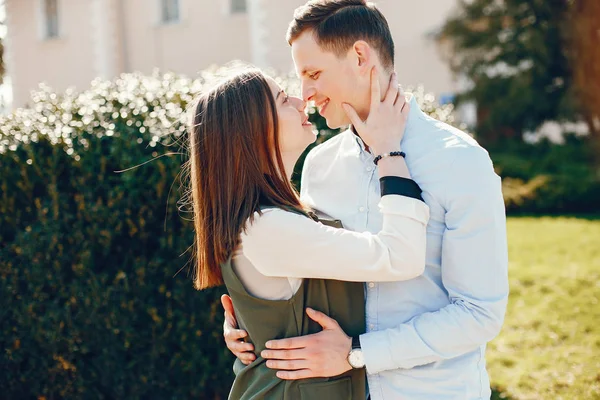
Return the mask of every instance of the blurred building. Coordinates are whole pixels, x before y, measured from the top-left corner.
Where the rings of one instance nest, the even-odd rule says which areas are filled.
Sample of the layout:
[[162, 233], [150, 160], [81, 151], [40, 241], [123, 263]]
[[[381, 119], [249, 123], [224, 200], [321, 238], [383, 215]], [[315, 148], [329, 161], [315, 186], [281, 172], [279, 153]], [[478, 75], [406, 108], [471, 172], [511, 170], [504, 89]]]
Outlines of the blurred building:
[[[13, 86], [13, 107], [23, 106], [28, 102], [29, 92], [43, 82], [60, 91], [72, 86], [84, 90], [95, 77], [111, 78], [123, 72], [139, 71], [149, 74], [154, 68], [195, 76], [197, 72], [213, 64], [223, 64], [234, 59], [248, 61], [260, 67], [270, 67], [282, 72], [294, 70], [289, 48], [285, 40], [285, 33], [294, 9], [305, 2], [304, 0], [5, 0], [7, 20], [7, 67]], [[380, 0], [375, 2], [388, 19], [396, 45], [396, 61], [401, 83], [406, 86], [422, 83], [427, 90], [446, 98], [450, 98], [457, 88], [451, 74], [430, 37], [452, 11], [457, 0]]]

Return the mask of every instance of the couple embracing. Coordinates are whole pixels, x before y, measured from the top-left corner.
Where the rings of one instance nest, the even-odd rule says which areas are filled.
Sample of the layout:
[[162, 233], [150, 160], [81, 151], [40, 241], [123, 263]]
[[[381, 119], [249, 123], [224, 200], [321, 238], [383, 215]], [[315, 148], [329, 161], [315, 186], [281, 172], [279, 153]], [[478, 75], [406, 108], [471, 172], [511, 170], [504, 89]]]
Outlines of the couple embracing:
[[[229, 294], [222, 297], [226, 318], [224, 331], [227, 347], [237, 356], [234, 366], [236, 376], [229, 397], [233, 399], [360, 399], [459, 400], [489, 399], [491, 394], [485, 359], [486, 344], [500, 332], [508, 297], [506, 228], [501, 185], [486, 151], [467, 134], [423, 114], [412, 95], [403, 93], [394, 70], [394, 45], [385, 16], [372, 4], [362, 0], [310, 1], [297, 9], [286, 35], [302, 89], [302, 98], [291, 97], [258, 69], [244, 68], [202, 95], [196, 104], [190, 134], [190, 171], [196, 239], [195, 285], [199, 289], [225, 284]], [[330, 128], [350, 128], [312, 150], [305, 159], [299, 195], [289, 182], [295, 162], [316, 137], [305, 113], [306, 101], [314, 101]], [[409, 53], [399, 58], [411, 62]]]

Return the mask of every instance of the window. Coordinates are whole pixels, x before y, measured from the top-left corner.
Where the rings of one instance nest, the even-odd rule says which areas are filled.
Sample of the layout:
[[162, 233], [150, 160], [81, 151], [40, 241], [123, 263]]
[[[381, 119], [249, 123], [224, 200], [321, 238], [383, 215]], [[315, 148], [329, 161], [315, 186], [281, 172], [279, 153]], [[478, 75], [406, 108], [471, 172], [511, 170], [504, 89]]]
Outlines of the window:
[[239, 13], [246, 13], [247, 9], [247, 4], [246, 0], [230, 0], [230, 9], [232, 14]]
[[43, 0], [42, 4], [43, 10], [42, 8], [44, 27], [44, 36], [47, 38], [55, 38], [59, 36], [58, 13], [58, 0]]
[[162, 8], [162, 23], [174, 23], [180, 21], [180, 13], [179, 0], [161, 0]]

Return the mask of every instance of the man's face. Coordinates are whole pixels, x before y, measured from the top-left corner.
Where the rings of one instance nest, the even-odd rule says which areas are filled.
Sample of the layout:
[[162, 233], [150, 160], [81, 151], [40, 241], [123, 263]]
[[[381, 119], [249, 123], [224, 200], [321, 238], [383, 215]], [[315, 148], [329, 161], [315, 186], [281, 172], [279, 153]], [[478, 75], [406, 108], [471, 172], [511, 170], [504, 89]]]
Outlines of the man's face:
[[334, 53], [323, 50], [317, 43], [311, 30], [307, 30], [292, 42], [291, 48], [297, 74], [301, 80], [302, 96], [305, 101], [314, 101], [320, 113], [326, 120], [328, 127], [334, 129], [351, 123], [342, 107], [342, 103], [347, 103], [354, 107], [360, 116], [365, 119], [368, 114], [369, 104], [369, 74], [364, 74], [365, 68], [360, 66], [359, 58], [353, 49], [349, 49], [346, 56], [339, 57]]

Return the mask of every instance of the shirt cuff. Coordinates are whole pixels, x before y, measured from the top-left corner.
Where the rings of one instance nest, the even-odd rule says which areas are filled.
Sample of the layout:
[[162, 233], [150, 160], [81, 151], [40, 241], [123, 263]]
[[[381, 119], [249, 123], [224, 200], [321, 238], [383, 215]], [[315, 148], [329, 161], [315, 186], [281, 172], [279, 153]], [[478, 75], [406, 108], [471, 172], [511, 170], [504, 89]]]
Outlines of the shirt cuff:
[[395, 215], [407, 217], [416, 220], [425, 225], [428, 223], [430, 217], [429, 212], [429, 208], [425, 202], [423, 201], [401, 195], [389, 194], [380, 198], [379, 208], [382, 215]]
[[382, 371], [394, 369], [398, 369], [392, 357], [392, 351], [386, 338], [377, 337], [381, 335], [373, 335], [374, 332], [367, 334], [363, 334], [359, 336], [367, 373], [370, 374], [376, 374]]
[[422, 191], [418, 184], [414, 180], [406, 178], [395, 176], [385, 176], [380, 178], [380, 188], [382, 197], [386, 195], [393, 194], [401, 195], [424, 201], [421, 195]]
[[368, 332], [359, 336], [360, 341], [366, 368], [368, 374], [376, 374], [386, 370], [409, 369], [419, 365], [423, 365], [438, 361], [442, 358], [418, 336], [414, 326], [414, 318], [413, 320], [393, 328], [377, 331]]

